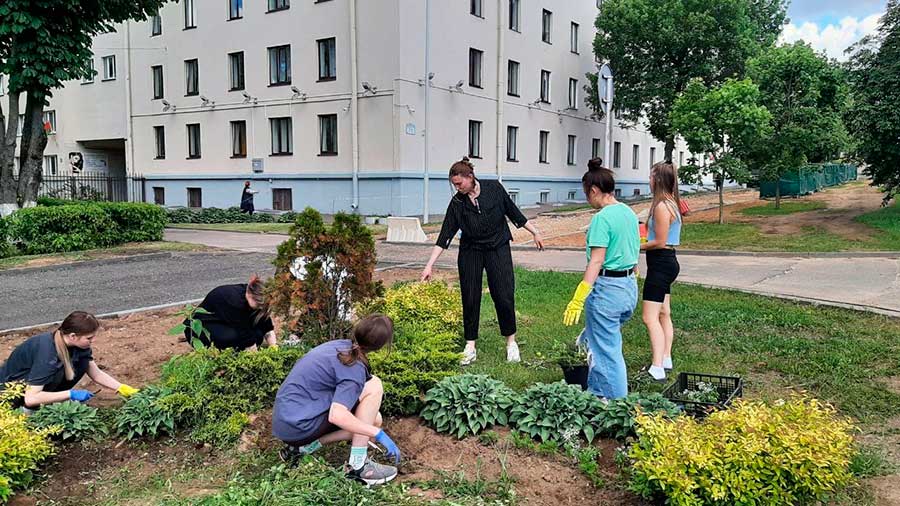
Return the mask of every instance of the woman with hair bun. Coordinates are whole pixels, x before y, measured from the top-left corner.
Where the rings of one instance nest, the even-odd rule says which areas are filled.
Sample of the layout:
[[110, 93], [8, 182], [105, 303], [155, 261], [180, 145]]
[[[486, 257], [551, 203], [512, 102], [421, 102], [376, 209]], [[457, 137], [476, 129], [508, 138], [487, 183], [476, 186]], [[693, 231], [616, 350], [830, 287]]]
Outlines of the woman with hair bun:
[[483, 274], [486, 270], [490, 294], [495, 306], [501, 333], [507, 339], [507, 361], [520, 362], [520, 352], [516, 341], [515, 282], [510, 246], [512, 236], [507, 223], [507, 218], [518, 228], [524, 228], [532, 233], [535, 246], [540, 250], [544, 249], [541, 235], [512, 201], [502, 184], [495, 180], [481, 180], [475, 177], [473, 164], [465, 157], [452, 165], [449, 172], [449, 180], [457, 192], [450, 200], [438, 239], [421, 277], [424, 282], [432, 277], [433, 266], [444, 250], [448, 249], [454, 236], [461, 230], [462, 234], [459, 242], [458, 265], [463, 310], [464, 332], [466, 343], [461, 364], [468, 365], [477, 359], [476, 344], [478, 338]]
[[268, 346], [276, 346], [277, 342], [273, 323], [270, 316], [263, 283], [258, 276], [254, 274], [247, 284], [222, 285], [209, 292], [199, 306], [208, 313], [196, 313], [194, 318], [202, 322], [209, 335], [194, 335], [187, 320], [183, 322], [185, 326], [184, 335], [189, 344], [195, 337], [206, 346], [211, 346], [221, 349], [232, 348], [238, 350], [255, 349], [265, 341]]

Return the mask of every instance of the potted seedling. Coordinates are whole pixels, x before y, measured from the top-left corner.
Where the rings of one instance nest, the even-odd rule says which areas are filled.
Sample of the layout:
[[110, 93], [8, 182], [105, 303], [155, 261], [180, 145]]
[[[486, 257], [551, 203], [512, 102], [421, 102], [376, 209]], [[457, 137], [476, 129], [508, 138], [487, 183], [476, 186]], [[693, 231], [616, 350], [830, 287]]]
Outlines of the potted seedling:
[[565, 381], [568, 384], [581, 386], [582, 390], [587, 390], [587, 381], [589, 369], [587, 352], [583, 346], [575, 341], [568, 343], [559, 343], [554, 347], [553, 360], [562, 369]]

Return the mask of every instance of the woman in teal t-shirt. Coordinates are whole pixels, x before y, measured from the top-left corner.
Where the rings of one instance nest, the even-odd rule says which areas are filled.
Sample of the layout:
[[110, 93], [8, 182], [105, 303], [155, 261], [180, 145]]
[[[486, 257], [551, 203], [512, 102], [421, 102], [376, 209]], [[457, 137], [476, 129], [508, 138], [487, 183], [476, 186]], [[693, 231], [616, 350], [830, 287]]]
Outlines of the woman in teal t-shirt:
[[592, 159], [582, 179], [585, 194], [592, 207], [600, 210], [591, 220], [586, 239], [588, 264], [583, 277], [564, 313], [564, 325], [571, 326], [579, 320], [581, 312], [585, 312], [585, 329], [583, 337], [590, 351], [590, 371], [588, 379], [588, 391], [604, 399], [621, 398], [627, 396], [627, 372], [622, 349], [621, 326], [631, 318], [637, 303], [637, 285], [635, 273], [640, 247], [637, 217], [628, 205], [618, 202], [615, 197], [615, 182], [613, 172], [603, 167], [601, 159]]

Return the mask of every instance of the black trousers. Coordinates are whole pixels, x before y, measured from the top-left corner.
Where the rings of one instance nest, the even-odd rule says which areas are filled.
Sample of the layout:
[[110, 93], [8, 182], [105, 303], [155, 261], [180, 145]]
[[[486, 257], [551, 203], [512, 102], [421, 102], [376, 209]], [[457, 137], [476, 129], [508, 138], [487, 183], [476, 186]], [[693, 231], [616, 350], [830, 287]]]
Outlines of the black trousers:
[[210, 340], [203, 336], [194, 336], [189, 327], [185, 329], [184, 334], [187, 341], [190, 344], [193, 337], [197, 337], [207, 347], [212, 346], [221, 350], [233, 348], [239, 351], [243, 350], [255, 345], [260, 346], [264, 339], [266, 333], [255, 328], [237, 328], [216, 322], [204, 322], [204, 328], [210, 332]]
[[460, 249], [458, 256], [458, 266], [463, 309], [464, 333], [466, 340], [476, 340], [478, 336], [481, 303], [483, 271], [487, 272], [488, 286], [496, 311], [502, 336], [509, 336], [516, 333], [515, 300], [515, 281], [510, 246], [506, 244], [494, 250]]

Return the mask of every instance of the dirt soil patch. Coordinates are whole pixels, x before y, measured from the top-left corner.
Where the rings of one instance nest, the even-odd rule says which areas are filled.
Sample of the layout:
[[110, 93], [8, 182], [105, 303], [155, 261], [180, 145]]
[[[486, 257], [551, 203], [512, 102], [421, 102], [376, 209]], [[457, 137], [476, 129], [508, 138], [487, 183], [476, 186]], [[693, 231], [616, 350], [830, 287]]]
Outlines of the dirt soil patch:
[[[398, 282], [419, 281], [421, 275], [422, 269], [406, 268], [394, 268], [375, 272], [374, 278], [378, 281], [382, 281], [385, 287], [389, 287]], [[454, 282], [458, 281], [458, 272], [454, 270], [433, 268], [433, 279], [449, 282]]]

